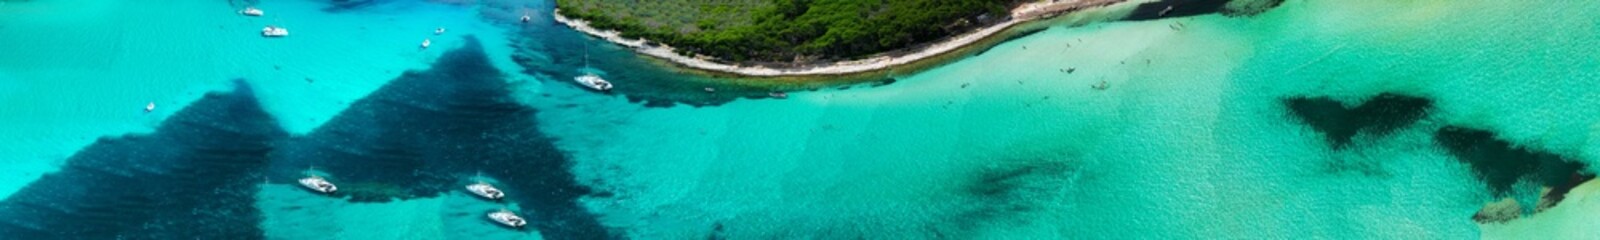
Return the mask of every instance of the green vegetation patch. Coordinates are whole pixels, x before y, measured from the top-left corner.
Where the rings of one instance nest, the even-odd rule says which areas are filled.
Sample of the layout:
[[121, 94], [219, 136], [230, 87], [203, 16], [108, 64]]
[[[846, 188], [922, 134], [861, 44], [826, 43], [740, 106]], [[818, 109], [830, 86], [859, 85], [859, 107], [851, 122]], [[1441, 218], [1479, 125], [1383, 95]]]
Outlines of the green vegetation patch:
[[984, 22], [1003, 20], [1009, 6], [1017, 0], [556, 0], [563, 15], [588, 20], [597, 28], [618, 30], [627, 38], [641, 37], [668, 44], [688, 52], [710, 55], [724, 60], [782, 62], [852, 58], [888, 51], [935, 40], [970, 30]]

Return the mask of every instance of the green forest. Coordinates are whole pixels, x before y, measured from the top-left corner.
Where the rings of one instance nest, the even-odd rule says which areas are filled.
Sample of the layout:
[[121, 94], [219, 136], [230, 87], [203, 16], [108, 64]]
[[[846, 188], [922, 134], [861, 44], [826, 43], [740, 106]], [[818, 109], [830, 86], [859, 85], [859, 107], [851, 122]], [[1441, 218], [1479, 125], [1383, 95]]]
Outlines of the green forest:
[[556, 0], [563, 15], [588, 20], [595, 28], [619, 30], [624, 37], [635, 38], [641, 37], [673, 46], [686, 53], [704, 54], [726, 60], [739, 61], [788, 62], [799, 60], [854, 58], [901, 48], [938, 39], [967, 31], [985, 21], [1002, 20], [1014, 0]]

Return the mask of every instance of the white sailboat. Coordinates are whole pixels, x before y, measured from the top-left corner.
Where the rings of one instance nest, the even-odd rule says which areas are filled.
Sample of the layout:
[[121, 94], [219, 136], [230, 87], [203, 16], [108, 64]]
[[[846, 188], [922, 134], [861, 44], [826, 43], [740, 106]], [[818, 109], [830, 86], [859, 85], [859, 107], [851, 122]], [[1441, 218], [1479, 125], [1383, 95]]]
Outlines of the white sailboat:
[[[609, 91], [613, 86], [610, 82], [591, 72], [589, 72], [584, 75], [575, 77], [575, 81], [588, 88], [600, 91]], [[584, 69], [589, 69], [588, 59], [588, 49], [586, 45], [585, 50], [584, 63], [585, 61]]]
[[481, 197], [492, 200], [499, 200], [504, 197], [504, 193], [497, 188], [485, 182], [480, 180], [478, 183], [467, 185], [466, 188], [469, 192]]
[[248, 7], [240, 11], [239, 13], [246, 16], [261, 16], [265, 14], [262, 10], [252, 7]]
[[489, 213], [487, 217], [496, 222], [503, 225], [515, 228], [520, 228], [526, 225], [526, 221], [515, 213], [503, 208], [498, 211]]
[[314, 191], [322, 193], [332, 193], [337, 191], [337, 187], [333, 184], [325, 179], [312, 173], [310, 168], [307, 172], [309, 176], [298, 180], [300, 185]]
[[263, 29], [261, 34], [265, 37], [284, 37], [288, 35], [288, 31], [284, 28], [269, 25]]

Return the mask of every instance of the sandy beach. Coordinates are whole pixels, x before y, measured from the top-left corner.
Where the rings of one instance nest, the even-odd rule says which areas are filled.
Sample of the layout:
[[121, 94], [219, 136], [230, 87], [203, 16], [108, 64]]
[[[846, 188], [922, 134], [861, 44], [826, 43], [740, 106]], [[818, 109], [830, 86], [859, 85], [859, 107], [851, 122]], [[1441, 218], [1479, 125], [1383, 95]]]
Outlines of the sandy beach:
[[1128, 0], [1061, 0], [1056, 1], [1028, 3], [1013, 9], [1008, 20], [929, 44], [912, 47], [916, 51], [895, 51], [858, 60], [827, 62], [795, 67], [781, 67], [734, 65], [715, 62], [703, 57], [684, 56], [675, 52], [673, 47], [663, 44], [648, 44], [648, 39], [628, 39], [620, 36], [620, 32], [593, 28], [586, 20], [569, 18], [561, 14], [558, 8], [553, 15], [556, 21], [564, 24], [578, 31], [621, 45], [629, 47], [642, 54], [670, 61], [684, 67], [701, 70], [747, 76], [768, 77], [822, 75], [836, 75], [869, 72], [920, 61], [959, 49], [993, 36], [1019, 24], [1036, 20], [1046, 19], [1066, 13], [1084, 9], [1104, 6], [1124, 2]]

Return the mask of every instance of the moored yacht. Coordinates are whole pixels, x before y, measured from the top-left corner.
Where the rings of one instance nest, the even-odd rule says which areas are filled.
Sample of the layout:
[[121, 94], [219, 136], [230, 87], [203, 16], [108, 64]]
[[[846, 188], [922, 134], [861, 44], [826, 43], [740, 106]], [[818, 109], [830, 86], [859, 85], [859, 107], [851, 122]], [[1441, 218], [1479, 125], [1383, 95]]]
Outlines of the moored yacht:
[[426, 39], [420, 44], [421, 48], [428, 48], [431, 44], [431, 40], [427, 39]]
[[489, 213], [487, 216], [492, 220], [503, 225], [515, 228], [520, 228], [525, 225], [526, 225], [526, 221], [522, 218], [514, 213], [506, 209], [502, 208], [501, 210], [494, 212]]
[[440, 27], [442, 28], [437, 28], [434, 33], [436, 34], [434, 35], [441, 35], [446, 31], [445, 28]]
[[322, 193], [332, 193], [338, 190], [335, 185], [323, 178], [314, 174], [312, 174], [305, 178], [298, 179], [298, 181], [302, 186], [314, 191]]
[[253, 7], [248, 7], [238, 13], [248, 16], [261, 16], [265, 13], [261, 10]]
[[782, 91], [773, 91], [775, 92], [770, 92], [767, 94], [771, 97], [778, 99], [786, 99], [788, 96], [788, 94]]
[[609, 91], [612, 87], [611, 83], [603, 79], [597, 75], [592, 73], [589, 73], [581, 76], [575, 77], [575, 81], [589, 88], [600, 91]]
[[481, 197], [492, 200], [499, 200], [504, 197], [504, 193], [498, 189], [491, 185], [485, 182], [479, 181], [478, 183], [467, 185], [466, 189], [470, 192]]
[[[610, 82], [593, 73], [587, 73], [584, 75], [575, 77], [575, 81], [589, 88], [600, 91], [609, 91], [613, 86]], [[588, 58], [588, 48], [585, 44], [584, 69], [589, 69]]]
[[288, 31], [284, 28], [272, 26], [269, 25], [262, 30], [262, 35], [265, 37], [283, 37], [288, 35]]
[[155, 108], [156, 106], [154, 102], [150, 102], [145, 106], [144, 111], [148, 113], [148, 112], [152, 112]]

